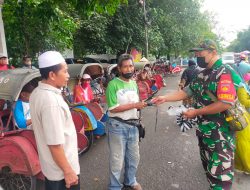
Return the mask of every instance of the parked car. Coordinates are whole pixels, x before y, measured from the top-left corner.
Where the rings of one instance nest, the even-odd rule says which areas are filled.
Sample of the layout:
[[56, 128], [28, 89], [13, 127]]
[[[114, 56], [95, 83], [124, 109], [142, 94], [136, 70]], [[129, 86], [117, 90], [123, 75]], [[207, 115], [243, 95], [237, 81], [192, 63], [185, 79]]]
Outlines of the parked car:
[[225, 64], [234, 64], [235, 62], [234, 52], [226, 52], [222, 54], [222, 62]]

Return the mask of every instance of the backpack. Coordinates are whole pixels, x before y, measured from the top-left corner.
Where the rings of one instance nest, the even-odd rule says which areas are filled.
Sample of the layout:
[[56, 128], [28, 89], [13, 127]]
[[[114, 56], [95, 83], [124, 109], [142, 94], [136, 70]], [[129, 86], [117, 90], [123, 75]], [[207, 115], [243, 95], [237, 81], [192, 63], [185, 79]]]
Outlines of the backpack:
[[[247, 127], [250, 123], [250, 118], [248, 112], [245, 107], [244, 104], [243, 106], [237, 98], [236, 101], [234, 105], [232, 107], [225, 111], [226, 120], [229, 124], [231, 132], [232, 131], [240, 131]], [[215, 102], [219, 100], [208, 90], [206, 90], [207, 95]], [[227, 76], [225, 78], [233, 83], [231, 75], [231, 73], [229, 73], [226, 69], [226, 72], [221, 75]], [[222, 83], [224, 82], [222, 81], [221, 81]]]

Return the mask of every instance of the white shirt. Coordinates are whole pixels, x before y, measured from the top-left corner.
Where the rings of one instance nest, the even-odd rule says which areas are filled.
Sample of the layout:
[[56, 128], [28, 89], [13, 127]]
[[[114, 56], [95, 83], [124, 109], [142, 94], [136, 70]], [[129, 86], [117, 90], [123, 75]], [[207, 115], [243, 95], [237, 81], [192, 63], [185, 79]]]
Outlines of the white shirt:
[[32, 122], [32, 127], [34, 131], [35, 136], [38, 150], [39, 158], [43, 174], [50, 180], [56, 181], [64, 179], [64, 175], [63, 172], [55, 162], [53, 158], [49, 149], [48, 145], [62, 145], [64, 150], [65, 155], [70, 165], [77, 175], [80, 174], [80, 169], [78, 156], [77, 141], [77, 137], [75, 128], [70, 111], [68, 106], [64, 100], [61, 94], [61, 90], [54, 87], [50, 85], [40, 82], [38, 86], [32, 93], [30, 99], [30, 107]]

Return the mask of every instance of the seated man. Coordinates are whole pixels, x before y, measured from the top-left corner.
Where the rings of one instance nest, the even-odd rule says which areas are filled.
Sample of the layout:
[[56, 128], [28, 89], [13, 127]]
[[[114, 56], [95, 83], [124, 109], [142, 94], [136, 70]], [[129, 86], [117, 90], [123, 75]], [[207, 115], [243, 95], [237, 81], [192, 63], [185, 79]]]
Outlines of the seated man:
[[74, 91], [74, 102], [77, 103], [81, 102], [85, 104], [89, 103], [94, 100], [94, 98], [93, 91], [92, 91], [90, 83], [91, 79], [90, 75], [86, 74], [84, 74], [82, 78], [82, 83], [79, 82], [79, 84], [75, 86]]
[[36, 67], [32, 66], [32, 61], [31, 57], [27, 56], [24, 56], [22, 60], [23, 67], [22, 68], [32, 69], [36, 69]]
[[29, 83], [27, 83], [23, 88], [21, 92], [18, 100], [14, 108], [14, 116], [16, 123], [17, 127], [23, 129], [31, 129], [31, 124], [32, 124], [30, 112], [29, 99], [31, 94], [35, 87], [33, 86]]

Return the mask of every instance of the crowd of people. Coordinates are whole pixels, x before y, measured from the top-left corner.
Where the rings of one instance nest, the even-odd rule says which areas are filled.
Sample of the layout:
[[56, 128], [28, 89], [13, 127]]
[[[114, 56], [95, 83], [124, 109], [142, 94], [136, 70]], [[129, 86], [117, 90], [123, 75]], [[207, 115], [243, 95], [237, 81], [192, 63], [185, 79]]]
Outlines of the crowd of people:
[[[183, 104], [193, 107], [182, 114], [186, 118], [198, 117], [196, 133], [200, 150], [200, 156], [211, 190], [231, 190], [234, 174], [235, 142], [235, 132], [231, 130], [229, 121], [225, 112], [233, 107], [238, 99], [246, 108], [250, 108], [250, 91], [248, 86], [250, 66], [242, 55], [241, 60], [234, 68], [223, 64], [218, 52], [216, 43], [211, 40], [205, 40], [192, 50], [197, 58], [197, 66], [194, 61], [190, 60], [187, 68], [182, 75], [178, 91], [153, 98], [150, 103], [158, 105], [163, 103], [190, 99]], [[45, 184], [46, 190], [80, 189], [80, 168], [77, 147], [77, 140], [76, 133], [69, 107], [63, 98], [61, 88], [67, 85], [69, 78], [66, 61], [58, 51], [47, 51], [39, 56], [38, 63], [42, 79], [37, 88], [28, 83], [24, 87], [16, 104], [14, 114], [17, 125], [21, 128], [32, 128], [34, 132], [42, 171], [45, 177]], [[133, 81], [134, 67], [133, 58], [129, 54], [124, 54], [119, 57], [117, 66], [119, 72], [119, 76], [110, 81], [106, 90], [106, 97], [109, 118], [106, 124], [106, 129], [109, 152], [109, 190], [119, 190], [123, 189], [142, 190], [142, 187], [135, 178], [140, 158], [139, 147], [139, 132], [140, 116], [138, 111], [146, 107], [147, 103], [139, 100], [138, 89], [135, 79]], [[13, 69], [8, 67], [8, 58], [4, 55], [0, 55], [0, 70]], [[90, 76], [85, 74], [79, 83], [81, 89], [89, 86]], [[27, 57], [23, 58], [24, 67], [31, 68], [31, 60]], [[92, 101], [78, 97], [74, 97], [79, 101]], [[145, 79], [144, 70], [141, 75]], [[82, 94], [86, 93], [83, 89]]]

